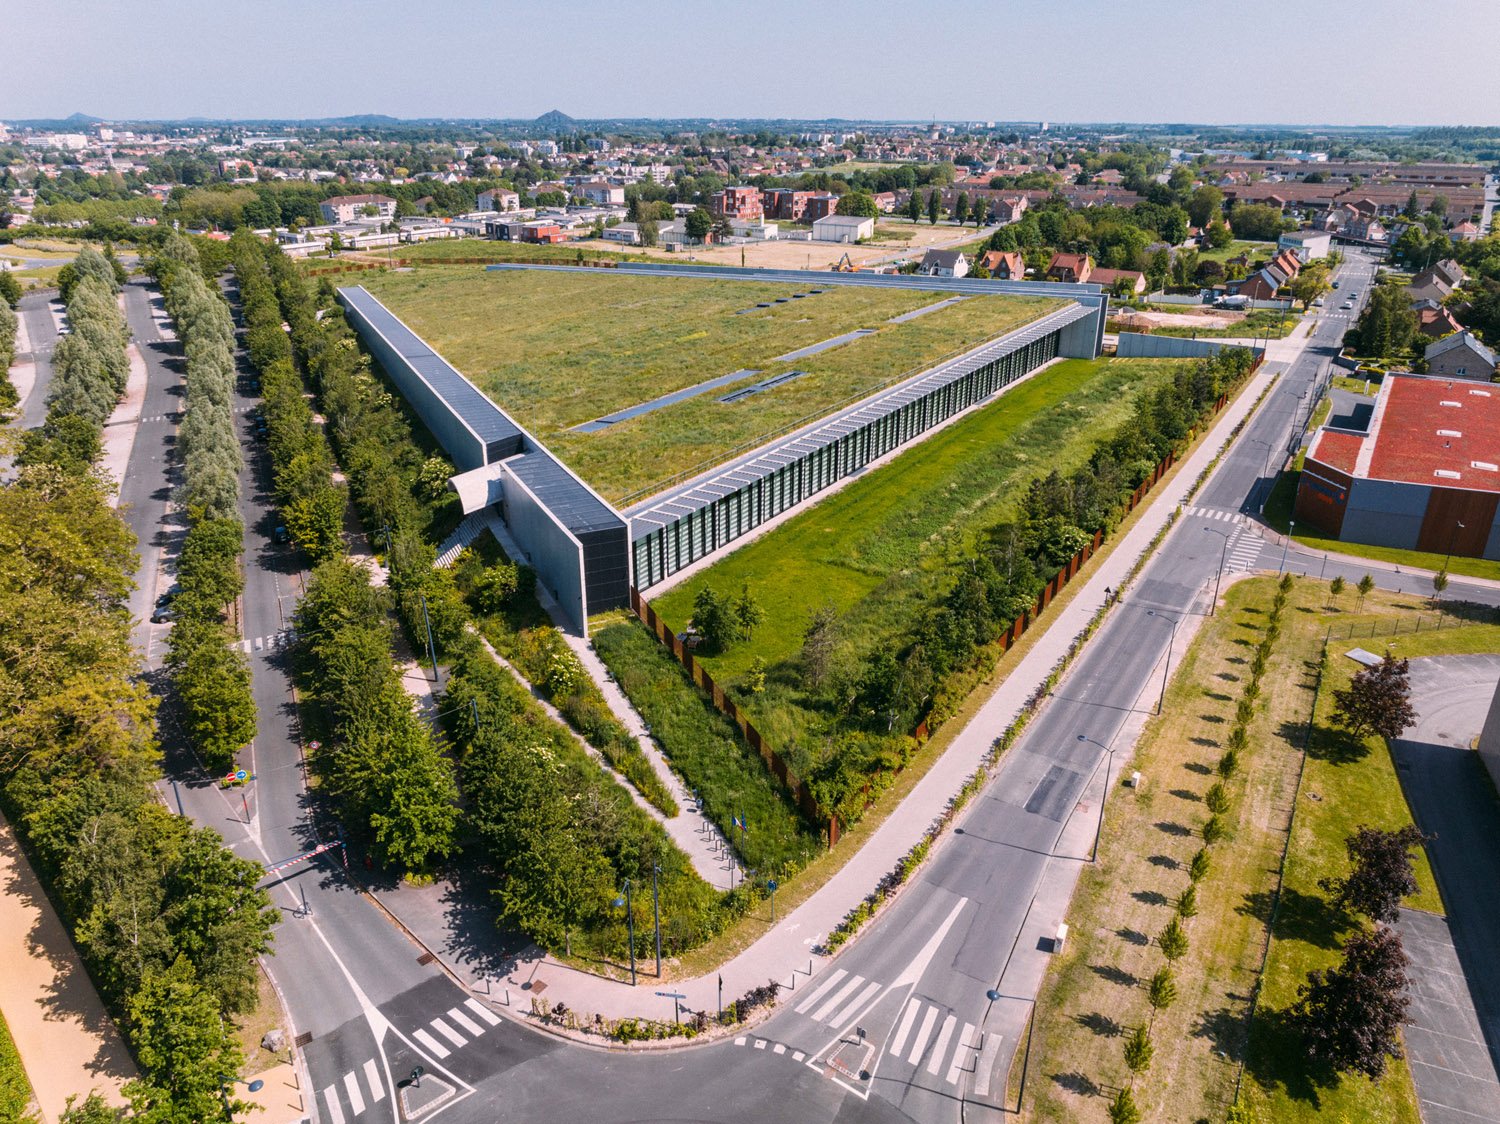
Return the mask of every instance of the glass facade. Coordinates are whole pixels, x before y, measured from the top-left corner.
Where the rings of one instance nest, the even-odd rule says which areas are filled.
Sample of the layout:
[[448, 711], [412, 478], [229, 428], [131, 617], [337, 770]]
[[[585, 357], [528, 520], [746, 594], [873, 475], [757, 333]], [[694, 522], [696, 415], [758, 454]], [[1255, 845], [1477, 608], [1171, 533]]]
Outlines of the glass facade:
[[682, 513], [653, 527], [643, 519], [635, 525], [637, 536], [632, 544], [635, 587], [644, 590], [747, 533], [960, 412], [984, 400], [1058, 355], [1061, 329], [1055, 329], [931, 389], [911, 388], [910, 394], [894, 393], [758, 460], [754, 465], [727, 472], [699, 491], [711, 487], [726, 494], [706, 500], [667, 501], [651, 509], [648, 519], [659, 522], [680, 508]]

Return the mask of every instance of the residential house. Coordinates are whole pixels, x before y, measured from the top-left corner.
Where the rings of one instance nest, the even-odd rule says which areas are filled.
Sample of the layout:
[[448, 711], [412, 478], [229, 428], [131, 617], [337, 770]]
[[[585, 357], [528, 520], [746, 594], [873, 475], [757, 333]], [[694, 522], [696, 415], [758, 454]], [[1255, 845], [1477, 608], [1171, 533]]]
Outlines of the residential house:
[[1107, 291], [1119, 292], [1121, 286], [1128, 294], [1139, 295], [1146, 293], [1147, 285], [1144, 273], [1138, 271], [1097, 268], [1092, 271], [1088, 281], [1104, 286]]
[[565, 240], [560, 224], [549, 220], [538, 220], [523, 224], [521, 241], [531, 243], [546, 244], [559, 243]]
[[1457, 283], [1451, 280], [1449, 274], [1441, 268], [1442, 262], [1439, 265], [1426, 269], [1415, 275], [1407, 287], [1408, 294], [1414, 302], [1425, 301], [1441, 304], [1456, 288]]
[[491, 211], [504, 212], [518, 209], [520, 204], [520, 197], [518, 193], [501, 188], [483, 190], [478, 194], [476, 202], [478, 209], [482, 211]]
[[1455, 226], [1449, 233], [1450, 240], [1456, 243], [1461, 242], [1473, 242], [1478, 240], [1481, 234], [1480, 228], [1475, 222], [1467, 220]]
[[1343, 225], [1342, 234], [1348, 238], [1373, 242], [1385, 242], [1388, 238], [1387, 230], [1384, 224], [1372, 214], [1357, 212]]
[[1430, 301], [1421, 301], [1416, 309], [1418, 316], [1418, 329], [1421, 334], [1430, 338], [1438, 339], [1463, 330], [1463, 326], [1447, 308]]
[[918, 273], [929, 276], [962, 278], [968, 274], [969, 260], [958, 250], [930, 249], [926, 250], [917, 270]]
[[394, 218], [396, 210], [396, 200], [380, 194], [360, 194], [334, 197], [320, 202], [320, 210], [325, 223], [346, 223], [365, 215], [368, 208], [374, 208], [374, 216], [388, 220]]
[[992, 278], [998, 280], [1024, 280], [1025, 268], [1023, 255], [1019, 252], [994, 251], [988, 251], [982, 255], [980, 262], [988, 271]]
[[1019, 221], [1030, 204], [1026, 195], [1008, 195], [990, 199], [990, 220], [1004, 225]]
[[1318, 259], [1327, 257], [1331, 250], [1332, 236], [1330, 232], [1313, 229], [1306, 229], [1282, 234], [1278, 240], [1278, 249], [1293, 251], [1303, 264]]
[[897, 196], [895, 192], [879, 192], [872, 196], [878, 210], [884, 214], [889, 214], [895, 211], [897, 204]]
[[1107, 168], [1102, 170], [1093, 177], [1093, 182], [1108, 186], [1121, 186], [1124, 182], [1124, 176], [1118, 169]]
[[717, 217], [746, 220], [763, 218], [764, 212], [760, 190], [751, 186], [735, 186], [725, 188], [711, 196], [708, 210]]
[[1272, 266], [1267, 266], [1239, 282], [1229, 282], [1228, 289], [1233, 295], [1242, 296], [1255, 301], [1267, 301], [1275, 299], [1278, 291], [1286, 279], [1285, 275]]
[[839, 197], [830, 193], [813, 193], [807, 201], [804, 213], [804, 218], [813, 222], [832, 215], [836, 213]]
[[807, 207], [807, 202], [815, 192], [780, 188], [772, 188], [761, 191], [761, 202], [765, 217], [776, 220], [796, 222], [802, 219]]
[[594, 180], [580, 184], [575, 193], [589, 203], [604, 206], [623, 206], [625, 202], [625, 191], [623, 187], [600, 180]]
[[1064, 253], [1054, 253], [1046, 270], [1046, 278], [1050, 281], [1073, 283], [1084, 283], [1090, 280], [1094, 267], [1092, 259], [1086, 254]]
[[1443, 259], [1430, 267], [1434, 274], [1444, 279], [1451, 288], [1459, 288], [1468, 277], [1460, 265], [1452, 259]]
[[1428, 345], [1424, 354], [1429, 375], [1441, 378], [1451, 378], [1487, 382], [1492, 380], [1496, 370], [1496, 354], [1465, 329]]

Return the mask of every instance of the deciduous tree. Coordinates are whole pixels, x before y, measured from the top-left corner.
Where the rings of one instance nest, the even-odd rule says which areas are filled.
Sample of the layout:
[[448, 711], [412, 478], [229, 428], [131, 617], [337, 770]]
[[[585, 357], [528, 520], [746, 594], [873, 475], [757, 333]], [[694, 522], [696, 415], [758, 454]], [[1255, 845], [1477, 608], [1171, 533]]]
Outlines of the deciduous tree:
[[1291, 1025], [1300, 1030], [1310, 1059], [1339, 1073], [1357, 1073], [1376, 1080], [1384, 1074], [1388, 1060], [1402, 1058], [1399, 1033], [1409, 1001], [1404, 992], [1409, 982], [1405, 972], [1408, 961], [1396, 932], [1381, 925], [1374, 932], [1359, 931], [1345, 943], [1341, 963], [1332, 969], [1311, 971], [1289, 1013]]
[[1409, 662], [1387, 653], [1380, 663], [1355, 674], [1349, 688], [1335, 691], [1335, 722], [1359, 736], [1376, 735], [1389, 739], [1398, 737], [1416, 721], [1416, 713], [1410, 702]]
[[1377, 923], [1394, 924], [1398, 918], [1401, 901], [1417, 891], [1418, 885], [1413, 870], [1411, 851], [1425, 842], [1427, 838], [1414, 824], [1391, 832], [1363, 825], [1346, 839], [1346, 850], [1353, 869], [1345, 877], [1320, 879], [1319, 887], [1334, 895], [1336, 906], [1355, 909]]

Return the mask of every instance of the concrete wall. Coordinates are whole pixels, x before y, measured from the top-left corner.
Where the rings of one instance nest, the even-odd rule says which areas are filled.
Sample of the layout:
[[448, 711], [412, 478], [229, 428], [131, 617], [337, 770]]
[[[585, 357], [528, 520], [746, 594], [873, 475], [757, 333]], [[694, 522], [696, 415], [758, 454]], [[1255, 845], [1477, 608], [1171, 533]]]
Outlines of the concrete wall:
[[1063, 329], [1059, 336], [1058, 353], [1061, 357], [1091, 359], [1096, 358], [1102, 353], [1105, 323], [1108, 313], [1108, 299], [1106, 296], [1091, 316], [1074, 322]]
[[510, 532], [528, 557], [514, 561], [524, 562], [535, 569], [538, 581], [544, 584], [582, 635], [587, 635], [588, 610], [584, 574], [584, 554], [582, 545], [518, 478], [514, 473], [502, 465], [504, 498], [502, 504], [503, 516]]
[[1500, 788], [1500, 684], [1497, 689], [1489, 710], [1487, 718], [1479, 738], [1478, 747], [1480, 756], [1495, 784]]
[[1500, 560], [1500, 520], [1497, 521], [1492, 528], [1482, 555], [1485, 559], [1494, 560]]
[[480, 467], [487, 462], [485, 443], [461, 421], [405, 357], [351, 304], [342, 301], [347, 317], [365, 346], [461, 472]]
[[1404, 549], [1415, 549], [1427, 508], [1430, 490], [1427, 486], [1356, 478], [1350, 491], [1342, 527], [1341, 540]]
[[[1117, 354], [1121, 357], [1192, 358], [1212, 356], [1227, 346], [1239, 346], [1216, 340], [1197, 340], [1181, 337], [1161, 336], [1139, 333], [1120, 332], [1118, 336]], [[1260, 348], [1252, 349], [1258, 353]]]

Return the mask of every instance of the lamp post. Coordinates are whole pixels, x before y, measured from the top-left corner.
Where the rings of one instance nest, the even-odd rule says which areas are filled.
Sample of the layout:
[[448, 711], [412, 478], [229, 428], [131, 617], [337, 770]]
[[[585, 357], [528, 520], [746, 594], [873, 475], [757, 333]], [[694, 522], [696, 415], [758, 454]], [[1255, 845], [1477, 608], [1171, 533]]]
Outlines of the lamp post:
[[1289, 526], [1286, 538], [1284, 542], [1284, 547], [1283, 554], [1278, 569], [1278, 575], [1284, 572], [1289, 545], [1292, 539], [1295, 526], [1295, 520], [1289, 520]]
[[429, 654], [429, 658], [434, 672], [434, 684], [438, 684], [439, 678], [438, 666], [436, 660], [433, 636], [427, 605], [424, 594], [418, 594], [422, 610]]
[[612, 905], [616, 908], [623, 906], [626, 910], [630, 959], [631, 985], [635, 987], [637, 980], [637, 972], [634, 942], [634, 934], [631, 895], [631, 882], [628, 878], [624, 880], [625, 895], [623, 899], [618, 897], [613, 900]]
[[1456, 541], [1457, 530], [1464, 529], [1465, 525], [1462, 521], [1455, 521], [1454, 529], [1450, 532], [1450, 537], [1442, 570], [1446, 573]]
[[660, 979], [662, 972], [662, 952], [658, 884], [660, 869], [658, 865], [653, 865], [652, 874], [653, 908], [655, 935], [656, 976]]
[[229, 1100], [229, 1090], [236, 1084], [244, 1084], [249, 1092], [253, 1093], [258, 1092], [264, 1087], [264, 1081], [258, 1078], [248, 1081], [233, 1076], [225, 1075], [221, 1077], [221, 1094], [226, 1120], [233, 1120], [233, 1110]]
[[1102, 824], [1105, 804], [1109, 787], [1109, 778], [1112, 767], [1113, 746], [1100, 743], [1084, 734], [1078, 734], [1076, 739], [1080, 742], [1088, 742], [1096, 745], [1105, 750], [1107, 755], [1106, 760], [1104, 784], [1096, 827], [1096, 834], [1090, 858], [1090, 863], [1095, 863], [1097, 859], [1097, 850], [1102, 832]]
[[1156, 711], [1158, 715], [1162, 713], [1166, 686], [1169, 679], [1171, 650], [1175, 642], [1175, 631], [1180, 621], [1156, 610], [1147, 610], [1147, 615], [1166, 620], [1171, 624], [1171, 638], [1165, 654], [1165, 663], [1161, 690]]
[[779, 884], [775, 879], [769, 879], [766, 884], [769, 892], [771, 916], [771, 921], [774, 926], [776, 916], [775, 909], [775, 893]]
[[1214, 616], [1216, 612], [1216, 607], [1221, 585], [1222, 575], [1227, 556], [1227, 546], [1230, 538], [1230, 534], [1205, 525], [1202, 529], [1207, 532], [1218, 535], [1225, 541], [1221, 553], [1221, 560], [1216, 579], [1214, 596], [1210, 608], [1210, 616]]

